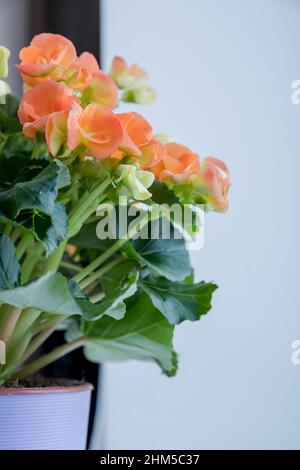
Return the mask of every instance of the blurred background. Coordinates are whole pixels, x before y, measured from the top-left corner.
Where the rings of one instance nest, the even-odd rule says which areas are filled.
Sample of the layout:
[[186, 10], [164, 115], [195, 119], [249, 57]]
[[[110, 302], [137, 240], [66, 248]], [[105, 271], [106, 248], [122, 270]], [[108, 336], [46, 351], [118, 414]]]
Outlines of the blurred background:
[[[230, 195], [230, 210], [226, 215], [207, 214], [204, 250], [192, 253], [197, 279], [214, 280], [219, 286], [211, 312], [198, 323], [185, 323], [177, 329], [175, 345], [180, 357], [180, 367], [177, 377], [170, 379], [163, 376], [155, 365], [139, 363], [107, 364], [101, 374], [96, 422], [91, 447], [106, 449], [299, 449], [298, 424], [300, 420], [299, 396], [300, 367], [291, 362], [291, 343], [300, 337], [298, 282], [299, 278], [299, 225], [298, 215], [300, 160], [299, 125], [300, 121], [300, 105], [291, 104], [292, 82], [300, 78], [299, 40], [300, 2], [296, 0], [163, 0], [102, 0], [98, 11], [93, 0], [82, 2], [88, 15], [78, 23], [67, 0], [58, 2], [67, 19], [60, 24], [60, 33], [67, 26], [86, 38], [91, 30], [91, 18], [100, 18], [99, 37], [96, 29], [88, 36], [94, 47], [101, 44], [101, 66], [107, 71], [114, 54], [122, 55], [129, 63], [138, 62], [149, 72], [150, 82], [158, 91], [157, 104], [140, 110], [150, 121], [157, 132], [167, 132], [202, 156], [213, 155], [225, 161], [231, 170], [233, 183]], [[14, 51], [11, 64], [17, 61], [17, 52], [28, 40], [32, 27], [32, 3], [28, 0], [0, 0], [0, 42]], [[15, 91], [20, 91], [17, 76], [11, 73], [11, 81]], [[37, 17], [37, 29], [49, 25]], [[48, 31], [56, 32], [55, 21]]]

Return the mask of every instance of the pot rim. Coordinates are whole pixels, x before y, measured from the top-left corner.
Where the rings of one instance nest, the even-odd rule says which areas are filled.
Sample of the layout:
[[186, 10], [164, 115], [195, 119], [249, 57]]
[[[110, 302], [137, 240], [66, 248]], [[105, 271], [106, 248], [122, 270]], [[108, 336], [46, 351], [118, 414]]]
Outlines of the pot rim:
[[64, 393], [79, 393], [88, 391], [92, 391], [94, 388], [91, 383], [78, 383], [80, 384], [60, 385], [55, 386], [35, 387], [28, 387], [20, 388], [16, 387], [0, 388], [0, 396], [6, 395], [20, 395], [41, 394]]

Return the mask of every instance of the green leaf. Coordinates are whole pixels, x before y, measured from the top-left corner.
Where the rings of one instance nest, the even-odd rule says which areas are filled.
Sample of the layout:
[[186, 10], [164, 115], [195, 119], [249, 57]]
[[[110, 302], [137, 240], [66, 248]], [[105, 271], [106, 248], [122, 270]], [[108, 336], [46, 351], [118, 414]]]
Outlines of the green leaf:
[[0, 290], [0, 302], [9, 304], [23, 309], [28, 308], [34, 308], [45, 312], [66, 315], [70, 315], [83, 314], [70, 289], [68, 281], [61, 273], [49, 273], [33, 281], [22, 286], [17, 287], [11, 290], [5, 289]]
[[75, 236], [70, 239], [70, 243], [77, 246], [81, 248], [89, 249], [93, 249], [101, 251], [104, 251], [117, 240], [104, 239], [106, 240], [100, 240], [97, 236], [96, 232], [96, 228], [98, 221], [94, 221], [89, 223], [84, 224], [79, 232]]
[[31, 210], [23, 211], [17, 219], [17, 222], [33, 233], [36, 237], [36, 238], [42, 242], [47, 255], [53, 252], [57, 247], [59, 242], [65, 239], [67, 234], [67, 217], [64, 206], [60, 202], [55, 202], [53, 211], [51, 216], [35, 210]]
[[189, 320], [194, 321], [199, 320], [201, 316], [207, 313], [211, 308], [212, 293], [218, 288], [215, 284], [202, 282], [194, 284], [171, 282], [164, 278], [151, 278], [142, 280], [142, 286], [144, 290], [149, 296], [153, 304], [168, 320], [172, 324], [178, 324], [185, 320]]
[[[23, 162], [22, 166], [28, 166], [32, 167], [36, 166], [38, 168], [41, 163], [44, 163], [43, 168], [47, 165], [49, 165], [48, 157], [49, 153], [47, 146], [45, 142], [38, 142], [34, 140], [25, 137], [22, 133], [19, 132], [8, 135], [2, 143], [0, 149], [0, 157], [20, 160], [20, 157], [27, 160]], [[9, 162], [10, 165], [17, 165], [12, 159]], [[36, 176], [37, 172], [33, 175]], [[15, 178], [18, 175], [14, 175]]]
[[30, 181], [20, 182], [17, 183], [7, 190], [0, 192], [0, 210], [4, 216], [13, 220], [19, 215], [22, 210], [29, 209], [35, 209], [49, 215], [54, 211], [54, 203], [56, 199], [59, 189], [69, 184], [70, 180], [69, 174], [67, 169], [63, 164], [56, 160], [55, 160], [38, 175]]
[[[27, 164], [31, 162], [28, 161], [32, 153], [34, 146], [34, 141], [25, 137], [22, 133], [17, 133], [8, 135], [5, 140], [1, 146], [0, 156], [6, 158], [6, 159], [14, 157], [18, 158], [18, 157], [22, 156], [27, 158]], [[15, 162], [10, 161], [11, 164]]]
[[19, 105], [19, 99], [11, 94], [7, 94], [5, 98], [5, 103], [1, 103], [0, 106], [0, 110], [7, 116], [11, 118], [16, 117], [17, 117], [17, 113]]
[[183, 233], [189, 238], [195, 236], [201, 227], [201, 221], [197, 216], [197, 210], [196, 206], [191, 203], [191, 201], [183, 201], [178, 198], [173, 190], [169, 189], [166, 185], [156, 180], [151, 187], [152, 197], [152, 201], [156, 204], [165, 205], [169, 206], [169, 211], [165, 208], [165, 216], [167, 217], [176, 224], [176, 220], [174, 220], [174, 215], [171, 211], [173, 204], [180, 204], [184, 215], [184, 225], [180, 222], [180, 228]]
[[150, 188], [152, 196], [151, 198], [155, 203], [160, 204], [166, 204], [171, 205], [179, 202], [178, 198], [175, 195], [173, 191], [169, 189], [166, 185], [162, 183], [158, 180], [155, 180]]
[[209, 210], [209, 204], [206, 203], [206, 196], [207, 196], [201, 187], [192, 183], [183, 183], [177, 184], [170, 182], [168, 186], [174, 193], [178, 199], [182, 204], [194, 204], [201, 205], [204, 210]]
[[17, 117], [17, 113], [19, 102], [17, 98], [9, 94], [5, 96], [5, 103], [0, 104], [0, 130], [5, 133], [9, 133], [21, 131], [22, 127]]
[[[47, 313], [59, 315], [79, 315], [87, 321], [92, 321], [97, 320], [107, 315], [117, 320], [123, 318], [126, 310], [124, 300], [132, 296], [137, 291], [137, 284], [138, 274], [133, 275], [130, 273], [125, 277], [117, 288], [101, 301], [93, 304], [78, 287], [74, 281], [69, 280], [60, 273], [49, 273], [39, 278], [21, 286], [18, 286], [19, 272], [19, 265], [15, 263], [10, 247], [4, 244], [0, 237], [0, 246], [1, 250], [0, 259], [0, 303], [7, 303], [23, 309], [28, 308], [33, 308]], [[2, 248], [7, 250], [7, 256], [2, 250]], [[8, 237], [4, 236], [4, 243]]]
[[42, 158], [31, 160], [31, 156], [34, 147], [34, 143], [31, 139], [27, 139], [23, 134], [12, 134], [6, 138], [0, 149], [0, 190], [8, 189], [17, 183], [31, 180], [37, 176], [49, 163], [46, 158]]
[[[70, 243], [75, 245], [81, 248], [89, 249], [93, 249], [101, 251], [107, 250], [116, 240], [111, 238], [99, 239], [97, 235], [97, 226], [101, 219], [100, 215], [97, 220], [93, 220], [90, 222], [84, 224], [79, 232], [75, 236], [70, 239]], [[123, 236], [127, 233], [129, 224], [135, 220], [135, 216], [132, 216], [128, 214], [129, 207], [126, 208], [127, 214], [127, 226], [124, 222], [124, 226], [120, 227], [119, 223], [120, 213], [120, 208], [117, 204], [115, 207], [116, 215], [116, 238]], [[124, 212], [124, 207], [122, 209]]]
[[15, 247], [8, 236], [0, 233], [0, 289], [12, 289], [19, 284], [20, 276], [20, 266], [17, 260]]
[[147, 266], [153, 274], [166, 277], [172, 281], [179, 281], [184, 279], [192, 273], [192, 268], [190, 262], [188, 251], [186, 250], [184, 238], [180, 238], [176, 239], [175, 237], [178, 233], [171, 224], [171, 239], [165, 239], [161, 238], [153, 239], [149, 238], [144, 240], [139, 238], [139, 239], [126, 243], [124, 250], [128, 257], [137, 261], [143, 266]]
[[168, 323], [166, 319], [153, 306], [148, 296], [143, 293], [139, 292], [126, 301], [127, 307], [127, 311], [123, 320], [114, 320], [108, 317], [104, 317], [100, 320], [93, 322], [85, 323], [84, 335], [88, 338], [84, 351], [87, 358], [93, 362], [118, 361], [131, 359], [142, 360], [155, 360], [167, 375], [174, 375], [176, 371], [176, 357], [173, 351], [172, 340], [174, 327]]
[[42, 161], [38, 163], [33, 161], [28, 160], [28, 158], [21, 155], [13, 158], [0, 157], [0, 190], [5, 190], [10, 188], [17, 183], [20, 182], [28, 181], [36, 177], [36, 175], [42, 171], [45, 166]]
[[8, 189], [0, 192], [0, 216], [13, 221], [31, 231], [44, 245], [47, 253], [51, 253], [57, 246], [60, 241], [65, 238], [66, 234], [67, 224], [65, 211], [62, 205], [56, 201], [59, 189], [67, 186], [70, 182], [70, 178], [68, 170], [61, 162], [55, 160], [32, 179], [28, 181], [17, 182]]
[[130, 273], [133, 275], [134, 268], [136, 267], [136, 263], [132, 260], [126, 259], [115, 267], [111, 269], [106, 273], [101, 276], [101, 283], [104, 291], [107, 296], [111, 292], [118, 288], [124, 277]]
[[107, 315], [117, 320], [119, 320], [123, 318], [126, 312], [126, 307], [124, 300], [134, 295], [137, 289], [138, 272], [134, 275], [129, 273], [122, 279], [121, 283], [104, 298], [100, 301], [96, 303], [92, 303], [82, 292], [81, 295], [77, 294], [76, 300], [82, 311], [82, 315], [85, 320], [92, 321], [100, 319], [105, 315]]

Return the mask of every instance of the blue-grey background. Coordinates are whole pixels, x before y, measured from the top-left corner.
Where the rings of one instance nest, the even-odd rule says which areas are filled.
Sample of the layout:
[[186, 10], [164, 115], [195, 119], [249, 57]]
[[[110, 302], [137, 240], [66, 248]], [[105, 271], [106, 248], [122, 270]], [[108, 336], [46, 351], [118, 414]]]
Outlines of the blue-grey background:
[[140, 110], [152, 121], [156, 131], [172, 132], [177, 141], [188, 145], [203, 156], [214, 155], [226, 161], [231, 169], [233, 183], [230, 195], [230, 211], [227, 215], [209, 214], [206, 218], [206, 239], [203, 251], [192, 256], [198, 279], [215, 280], [220, 287], [215, 296], [213, 310], [198, 323], [186, 323], [178, 328], [175, 339], [176, 348], [180, 354], [180, 368], [177, 378], [166, 379], [155, 365], [136, 363], [109, 365], [105, 367], [103, 415], [104, 426], [100, 445], [109, 449], [176, 448], [225, 449], [300, 448], [299, 435], [300, 367], [291, 363], [291, 342], [300, 337], [299, 280], [299, 245], [300, 107], [291, 103], [291, 82], [300, 77], [300, 1], [294, 0], [105, 0], [102, 21], [104, 32], [104, 66], [108, 66], [113, 55], [121, 54], [130, 62], [137, 61], [149, 71], [152, 85], [158, 90], [158, 101], [153, 107]]

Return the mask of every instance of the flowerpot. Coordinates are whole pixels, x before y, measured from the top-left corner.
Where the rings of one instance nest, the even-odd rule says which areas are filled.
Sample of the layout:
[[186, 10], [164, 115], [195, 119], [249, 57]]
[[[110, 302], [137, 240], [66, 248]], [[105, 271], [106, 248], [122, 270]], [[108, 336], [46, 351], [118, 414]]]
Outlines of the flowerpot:
[[0, 388], [0, 450], [85, 450], [86, 444], [89, 414], [92, 384], [73, 383], [66, 385], [53, 384], [49, 386], [22, 388]]

